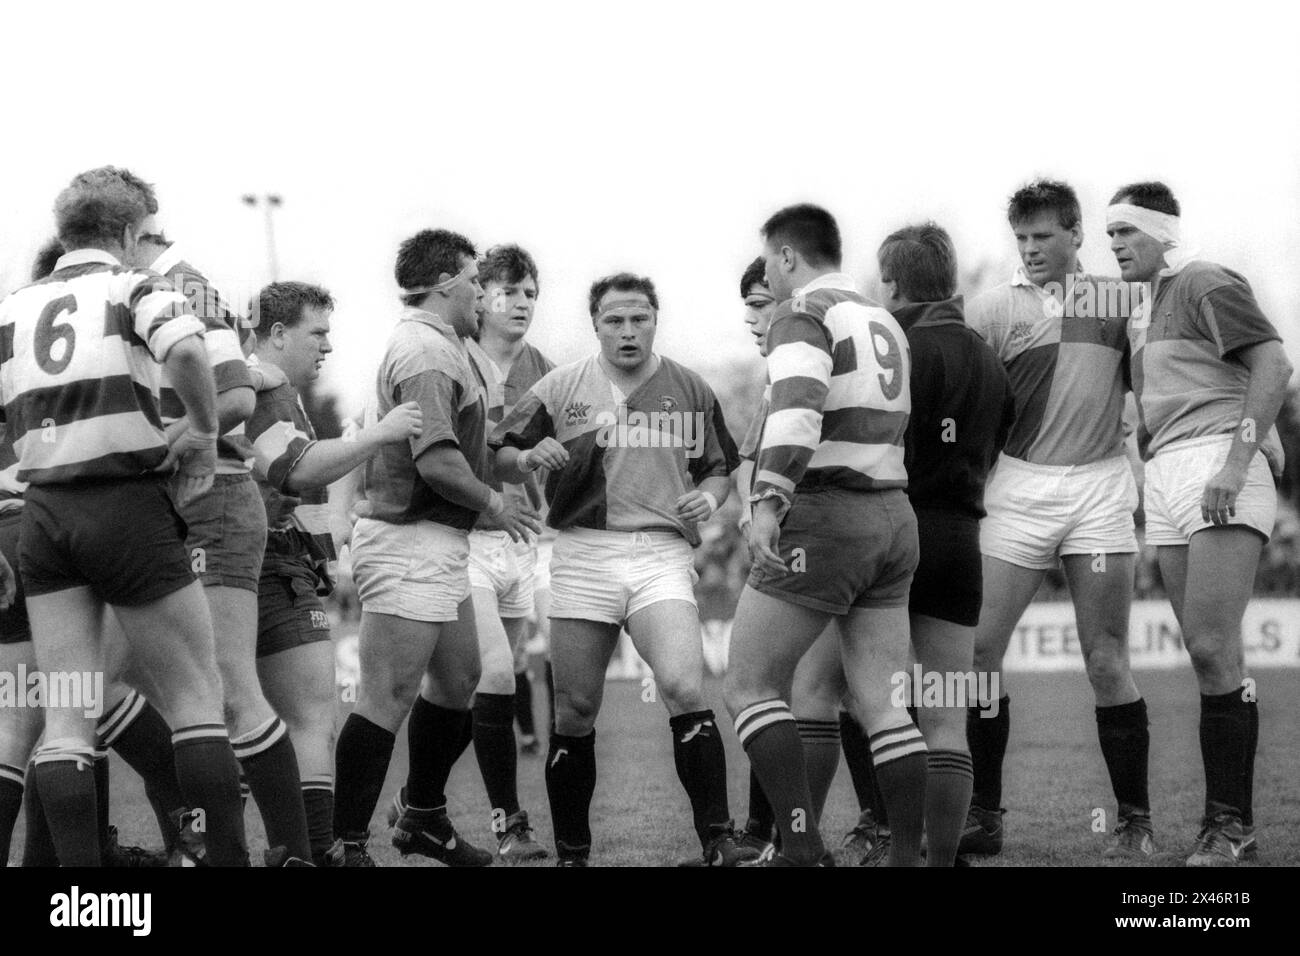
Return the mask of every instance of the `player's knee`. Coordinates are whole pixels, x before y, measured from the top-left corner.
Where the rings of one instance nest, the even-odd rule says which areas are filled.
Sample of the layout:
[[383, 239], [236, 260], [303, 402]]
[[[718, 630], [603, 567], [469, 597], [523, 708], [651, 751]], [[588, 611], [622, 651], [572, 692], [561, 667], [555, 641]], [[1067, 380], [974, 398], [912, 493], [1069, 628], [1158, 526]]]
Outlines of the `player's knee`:
[[1201, 676], [1214, 675], [1236, 665], [1238, 658], [1235, 648], [1230, 648], [1228, 642], [1220, 637], [1208, 634], [1186, 635], [1186, 645], [1194, 670]]
[[1129, 663], [1126, 654], [1117, 646], [1110, 645], [1094, 647], [1085, 654], [1085, 666], [1090, 682], [1096, 690], [1107, 690], [1127, 682], [1129, 675]]
[[665, 704], [676, 712], [685, 713], [703, 709], [702, 683], [699, 676], [667, 673], [655, 676], [656, 687]]
[[[567, 735], [574, 733], [585, 733], [593, 727], [598, 711], [598, 704], [595, 696], [577, 692], [556, 690], [555, 705], [557, 728]], [[574, 729], [565, 731], [566, 726]]]

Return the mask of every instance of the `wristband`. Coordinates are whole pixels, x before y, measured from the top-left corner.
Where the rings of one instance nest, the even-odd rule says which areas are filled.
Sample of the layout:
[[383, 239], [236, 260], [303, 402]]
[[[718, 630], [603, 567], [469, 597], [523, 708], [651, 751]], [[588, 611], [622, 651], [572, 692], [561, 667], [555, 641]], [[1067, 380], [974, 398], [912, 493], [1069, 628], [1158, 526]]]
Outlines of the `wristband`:
[[531, 454], [532, 449], [526, 449], [521, 451], [517, 459], [517, 466], [522, 471], [530, 473], [536, 471], [540, 466], [540, 464], [534, 463]]
[[711, 493], [706, 491], [702, 491], [701, 494], [709, 505], [710, 509], [709, 513], [706, 518], [710, 517], [717, 512], [719, 505], [716, 497]]
[[490, 493], [485, 510], [485, 512], [490, 518], [494, 518], [503, 513], [506, 509], [506, 503], [504, 498], [501, 493], [493, 489]]
[[201, 432], [191, 428], [190, 431], [195, 437], [207, 441], [211, 441], [215, 442], [219, 436], [219, 432], [215, 430], [211, 432]]

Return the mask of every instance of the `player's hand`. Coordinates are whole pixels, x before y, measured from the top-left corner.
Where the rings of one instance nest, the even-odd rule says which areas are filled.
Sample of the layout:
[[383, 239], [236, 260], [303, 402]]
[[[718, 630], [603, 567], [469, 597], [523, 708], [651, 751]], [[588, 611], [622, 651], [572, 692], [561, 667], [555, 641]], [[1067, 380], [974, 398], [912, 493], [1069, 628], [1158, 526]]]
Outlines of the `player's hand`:
[[[499, 515], [494, 517], [485, 511], [480, 513], [475, 525], [475, 530], [507, 530], [504, 525], [500, 523], [503, 516]], [[528, 502], [514, 502], [517, 514], [531, 518], [538, 522], [540, 531], [540, 517], [537, 512]]]
[[215, 473], [217, 434], [205, 435], [197, 433], [192, 429], [187, 429], [171, 445], [167, 457], [156, 470], [163, 473], [175, 471], [179, 501], [183, 504], [204, 493], [212, 487]]
[[506, 501], [505, 510], [489, 520], [494, 522], [499, 529], [507, 532], [514, 541], [531, 541], [533, 535], [539, 534], [542, 526], [538, 518], [527, 505], [522, 506], [510, 501]]
[[0, 610], [8, 610], [13, 603], [16, 595], [16, 579], [13, 569], [3, 554], [0, 554]]
[[749, 543], [753, 562], [769, 574], [782, 574], [789, 572], [779, 553], [780, 524], [777, 515], [776, 499], [766, 499], [755, 506], [750, 529]]
[[398, 443], [420, 436], [422, 429], [422, 413], [417, 402], [406, 402], [392, 408], [373, 428], [383, 444]]
[[174, 445], [177, 439], [188, 429], [189, 423], [187, 417], [183, 417], [163, 427], [168, 446]]
[[373, 512], [372, 504], [368, 499], [360, 498], [355, 501], [351, 506], [348, 513], [350, 521], [354, 525], [359, 519], [370, 517]]
[[285, 495], [270, 488], [264, 496], [269, 528], [281, 530], [289, 526], [291, 517], [295, 508], [301, 503], [301, 498], [293, 496]]
[[746, 553], [752, 564], [753, 558], [753, 552], [750, 543], [750, 537], [752, 526], [752, 518], [746, 515], [742, 517], [738, 525], [740, 538], [746, 550]]
[[1203, 492], [1201, 502], [1202, 519], [1216, 525], [1226, 525], [1235, 515], [1235, 505], [1238, 497], [1246, 482], [1248, 471], [1247, 467], [1228, 462], [1223, 468], [1208, 481]]
[[677, 516], [684, 522], [698, 522], [707, 520], [713, 514], [713, 507], [700, 489], [694, 489], [679, 497], [675, 502]]
[[569, 454], [567, 450], [558, 440], [552, 437], [546, 437], [535, 446], [527, 451], [527, 467], [520, 466], [523, 471], [535, 471], [542, 467], [555, 471], [562, 469], [566, 466], [569, 460]]
[[288, 383], [287, 377], [281, 368], [271, 363], [261, 363], [253, 367], [261, 377], [260, 383], [255, 383], [257, 392], [271, 391]]

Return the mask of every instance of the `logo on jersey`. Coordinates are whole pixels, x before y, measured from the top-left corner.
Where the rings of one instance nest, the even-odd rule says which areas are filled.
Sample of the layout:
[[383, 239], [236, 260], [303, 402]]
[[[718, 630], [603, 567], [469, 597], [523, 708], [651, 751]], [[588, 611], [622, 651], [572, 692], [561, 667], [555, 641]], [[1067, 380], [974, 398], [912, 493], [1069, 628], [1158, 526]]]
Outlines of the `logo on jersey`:
[[659, 405], [661, 410], [665, 412], [670, 412], [676, 407], [677, 403], [676, 399], [671, 396], [665, 396], [660, 396]]
[[564, 411], [565, 421], [566, 426], [571, 427], [586, 424], [590, 418], [591, 408], [591, 404], [575, 401], [567, 406]]
[[1015, 344], [1019, 344], [1024, 342], [1031, 338], [1033, 333], [1033, 324], [1028, 322], [1019, 322], [1012, 325], [1009, 332], [1010, 341]]

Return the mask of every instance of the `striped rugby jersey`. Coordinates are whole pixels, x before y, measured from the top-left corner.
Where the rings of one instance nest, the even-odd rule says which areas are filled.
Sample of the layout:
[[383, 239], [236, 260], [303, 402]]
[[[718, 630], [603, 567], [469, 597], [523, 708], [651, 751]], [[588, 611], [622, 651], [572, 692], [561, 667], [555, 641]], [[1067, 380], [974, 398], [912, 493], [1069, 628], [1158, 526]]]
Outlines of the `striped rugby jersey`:
[[[1162, 272], [1152, 305], [1141, 310], [1130, 322], [1129, 335], [1133, 386], [1139, 411], [1138, 441], [1143, 460], [1148, 460], [1169, 443], [1192, 438], [1232, 433], [1240, 426], [1250, 372], [1235, 353], [1244, 347], [1281, 339], [1275, 328], [1259, 309], [1248, 281], [1238, 273], [1211, 262], [1193, 259], [1179, 269]], [[1274, 474], [1282, 475], [1285, 455], [1275, 426], [1259, 442]]]
[[1016, 404], [1016, 420], [1003, 453], [1034, 465], [1082, 465], [1123, 454], [1124, 439], [1123, 412], [1127, 378], [1127, 319], [1137, 297], [1130, 295], [1131, 285], [1115, 279], [1076, 273], [1067, 283], [1065, 304], [1027, 278], [1022, 267], [1017, 267], [1012, 279], [971, 299], [966, 308], [966, 321], [993, 349], [1007, 370]]
[[188, 313], [185, 300], [164, 277], [151, 272], [125, 268], [108, 252], [85, 248], [63, 255], [49, 277], [12, 293], [0, 306], [0, 398], [20, 465], [17, 478], [37, 485], [136, 477], [159, 466], [168, 454], [159, 405], [161, 365], [172, 347], [187, 336], [204, 334], [203, 322]]
[[571, 457], [565, 469], [548, 473], [545, 490], [550, 506], [547, 523], [558, 530], [574, 527], [621, 531], [669, 530], [682, 534], [693, 546], [700, 543], [697, 525], [682, 522], [676, 514], [676, 500], [708, 477], [729, 475], [739, 464], [739, 458], [713, 391], [698, 374], [667, 358], [659, 358], [659, 367], [634, 393], [623, 397], [603, 370], [597, 355], [554, 369], [534, 385], [492, 433], [488, 443], [493, 450], [508, 445], [525, 450], [552, 436], [564, 445]]
[[286, 521], [272, 531], [296, 529], [309, 556], [318, 564], [336, 558], [330, 527], [327, 488], [321, 487], [289, 490], [287, 481], [294, 467], [317, 439], [298, 392], [292, 385], [284, 384], [272, 390], [258, 393], [254, 410], [247, 422], [246, 435], [254, 454], [253, 473], [267, 506], [268, 516], [285, 514], [277, 496], [298, 498], [300, 502], [291, 512]]
[[788, 507], [794, 493], [824, 487], [869, 491], [906, 487], [904, 440], [911, 404], [909, 385], [911, 357], [905, 334], [891, 314], [859, 295], [848, 275], [833, 273], [818, 277], [777, 308], [767, 334], [770, 405], [763, 428], [751, 501], [777, 495]]
[[0, 423], [0, 514], [6, 513], [21, 506], [24, 493], [27, 487], [26, 483], [19, 481], [17, 477], [19, 465], [7, 427]]
[[450, 442], [461, 452], [475, 476], [486, 484], [493, 482], [485, 441], [486, 399], [464, 344], [451, 325], [437, 315], [414, 307], [406, 307], [390, 337], [378, 372], [376, 395], [365, 412], [365, 426], [372, 426], [397, 405], [410, 401], [418, 402], [423, 416], [421, 436], [409, 440], [409, 445], [388, 444], [365, 466], [364, 495], [372, 505], [371, 518], [396, 523], [430, 520], [466, 532], [474, 526], [479, 512], [444, 499], [422, 479], [414, 461], [433, 445]]
[[[525, 342], [522, 350], [503, 377], [499, 368], [482, 347], [470, 338], [465, 343], [471, 361], [485, 391], [488, 433], [503, 420], [533, 385], [556, 366], [531, 344]], [[507, 484], [502, 486], [503, 494], [518, 503], [525, 503], [534, 511], [540, 513], [545, 503], [540, 469], [528, 475], [528, 481], [521, 484]], [[494, 487], [498, 484], [493, 478]]]
[[[204, 343], [214, 374], [218, 394], [239, 387], [253, 387], [240, 344], [240, 317], [229, 307], [203, 274], [183, 259], [177, 245], [173, 243], [151, 265], [152, 270], [164, 275], [187, 301], [190, 312], [203, 322], [205, 328]], [[245, 422], [241, 422], [218, 440], [216, 473], [221, 474], [244, 474], [251, 469], [252, 450], [245, 436]], [[160, 400], [163, 424], [167, 425], [184, 416], [185, 410], [170, 381], [168, 372], [164, 368], [161, 381]]]

